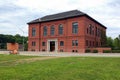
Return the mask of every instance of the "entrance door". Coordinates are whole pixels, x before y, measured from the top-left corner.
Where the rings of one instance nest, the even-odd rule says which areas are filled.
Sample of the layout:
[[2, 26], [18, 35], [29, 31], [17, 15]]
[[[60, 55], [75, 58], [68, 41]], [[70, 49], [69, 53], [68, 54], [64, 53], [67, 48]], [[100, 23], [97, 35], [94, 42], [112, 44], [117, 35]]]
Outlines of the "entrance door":
[[51, 52], [55, 51], [55, 41], [50, 41], [50, 50]]

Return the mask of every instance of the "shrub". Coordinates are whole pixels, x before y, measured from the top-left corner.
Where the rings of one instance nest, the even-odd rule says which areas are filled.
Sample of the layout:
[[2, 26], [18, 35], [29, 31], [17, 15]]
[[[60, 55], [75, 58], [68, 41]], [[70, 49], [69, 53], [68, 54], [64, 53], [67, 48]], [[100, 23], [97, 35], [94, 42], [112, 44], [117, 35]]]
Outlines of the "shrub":
[[112, 53], [120, 53], [120, 50], [112, 50]]
[[93, 53], [98, 53], [98, 50], [93, 50]]
[[90, 53], [92, 51], [90, 49], [86, 49], [85, 51], [86, 53]]
[[111, 53], [111, 50], [103, 50], [103, 53]]

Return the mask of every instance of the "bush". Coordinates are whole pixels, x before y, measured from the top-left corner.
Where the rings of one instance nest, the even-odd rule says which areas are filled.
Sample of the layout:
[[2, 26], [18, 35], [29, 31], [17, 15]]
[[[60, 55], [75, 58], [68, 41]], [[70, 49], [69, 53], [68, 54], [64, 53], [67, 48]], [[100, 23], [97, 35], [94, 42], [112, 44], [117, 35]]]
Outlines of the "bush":
[[98, 50], [93, 50], [93, 53], [98, 53]]
[[85, 52], [86, 53], [90, 53], [92, 51], [90, 49], [86, 49]]
[[103, 50], [103, 53], [111, 53], [111, 50]]
[[120, 50], [112, 50], [112, 53], [120, 53]]

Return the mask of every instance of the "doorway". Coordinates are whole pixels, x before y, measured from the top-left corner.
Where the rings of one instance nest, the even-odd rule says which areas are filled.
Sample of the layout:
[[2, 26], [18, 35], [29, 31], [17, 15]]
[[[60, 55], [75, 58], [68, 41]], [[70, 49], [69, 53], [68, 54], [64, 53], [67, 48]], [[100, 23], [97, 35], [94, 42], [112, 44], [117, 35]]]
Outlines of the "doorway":
[[55, 41], [50, 41], [50, 52], [54, 52], [55, 50]]
[[47, 42], [47, 51], [50, 52], [57, 52], [58, 50], [58, 40], [56, 39], [48, 39]]

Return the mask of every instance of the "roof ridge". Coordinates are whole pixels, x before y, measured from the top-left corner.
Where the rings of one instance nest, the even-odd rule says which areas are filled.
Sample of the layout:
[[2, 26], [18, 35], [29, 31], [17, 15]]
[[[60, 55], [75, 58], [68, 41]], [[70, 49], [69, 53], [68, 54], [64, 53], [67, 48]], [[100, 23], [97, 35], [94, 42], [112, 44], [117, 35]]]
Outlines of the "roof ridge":
[[[57, 13], [44, 16], [43, 17], [51, 16], [61, 14], [67, 13], [75, 11], [77, 11], [85, 14], [85, 13], [79, 10], [75, 9], [76, 10], [72, 10], [60, 12]], [[42, 18], [42, 17], [41, 16], [41, 18]]]

